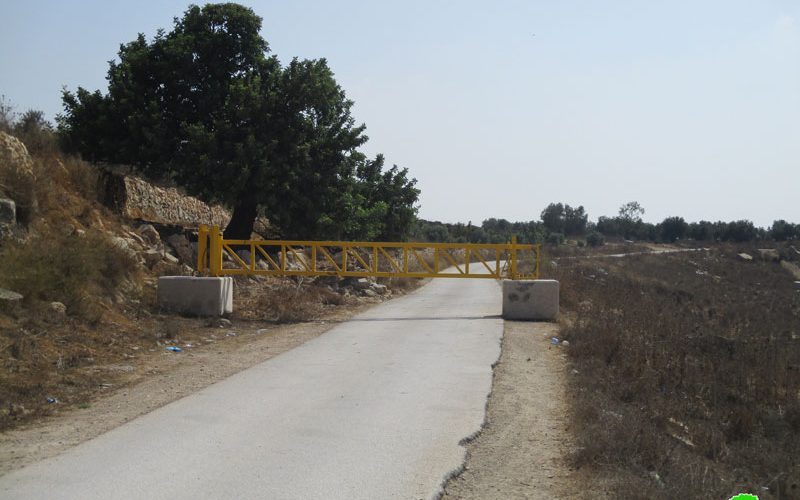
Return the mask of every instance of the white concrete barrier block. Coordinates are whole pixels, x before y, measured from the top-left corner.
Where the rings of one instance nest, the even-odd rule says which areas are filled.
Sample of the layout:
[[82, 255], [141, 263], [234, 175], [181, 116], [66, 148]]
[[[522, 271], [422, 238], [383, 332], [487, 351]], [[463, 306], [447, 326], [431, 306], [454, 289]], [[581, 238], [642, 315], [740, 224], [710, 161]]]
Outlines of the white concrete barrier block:
[[502, 312], [503, 319], [516, 320], [554, 320], [559, 313], [559, 282], [555, 280], [504, 280], [502, 284], [503, 301]]
[[157, 292], [158, 303], [162, 308], [179, 313], [200, 316], [220, 316], [233, 311], [233, 277], [202, 277], [180, 276], [165, 276], [158, 279]]

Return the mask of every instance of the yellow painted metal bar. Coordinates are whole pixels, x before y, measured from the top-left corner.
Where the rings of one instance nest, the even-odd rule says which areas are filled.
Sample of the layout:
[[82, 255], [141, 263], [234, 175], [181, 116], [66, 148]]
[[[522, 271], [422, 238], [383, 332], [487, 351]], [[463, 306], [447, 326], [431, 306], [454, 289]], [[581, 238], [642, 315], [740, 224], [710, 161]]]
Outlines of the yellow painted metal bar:
[[[489, 244], [469, 243], [435, 243], [413, 242], [361, 242], [327, 241], [299, 240], [255, 240], [260, 244], [271, 246], [289, 245], [296, 246], [315, 246], [340, 247], [344, 246], [349, 247], [371, 247], [376, 246], [380, 248], [405, 248], [428, 249], [437, 248], [451, 250], [466, 249], [468, 248], [473, 250], [484, 249], [488, 249], [509, 250], [510, 243]], [[230, 245], [248, 245], [252, 240], [227, 240], [226, 238], [225, 242]], [[519, 250], [532, 250], [539, 245], [529, 244], [518, 244], [516, 245]]]
[[300, 256], [293, 246], [287, 245], [287, 247], [291, 253], [294, 257], [296, 262], [300, 262], [301, 265], [308, 271], [313, 271], [311, 267], [310, 267], [305, 259], [300, 257]]
[[460, 266], [455, 260], [451, 254], [447, 251], [446, 250], [443, 254], [445, 258], [445, 260], [449, 261], [450, 264], [457, 269], [460, 274], [467, 274], [462, 270]]
[[512, 237], [510, 253], [511, 251], [511, 280], [517, 279], [517, 243], [516, 236]]
[[421, 267], [425, 268], [430, 274], [436, 274], [432, 268], [430, 266], [419, 254], [415, 248], [410, 248], [411, 252], [416, 258]]
[[366, 271], [371, 269], [369, 265], [358, 253], [357, 249], [353, 249], [352, 248], [351, 253], [355, 258], [363, 267]]
[[[540, 273], [541, 245], [519, 244], [515, 236], [506, 244], [480, 244], [397, 242], [352, 242], [287, 240], [224, 240], [218, 227], [202, 225], [198, 232], [198, 252], [197, 267], [200, 272], [208, 271], [212, 276], [233, 275], [321, 276], [436, 278], [441, 277], [510, 279], [537, 278]], [[250, 255], [249, 262], [245, 262], [233, 249], [238, 247], [249, 248]], [[226, 252], [236, 268], [224, 269], [221, 263]], [[471, 265], [473, 258], [486, 270], [489, 274], [478, 274]], [[490, 266], [484, 255], [486, 251], [495, 253], [495, 267]], [[272, 258], [266, 249], [273, 246], [279, 253], [279, 263]], [[258, 268], [256, 250], [267, 263], [267, 269]], [[422, 250], [432, 250], [434, 263], [428, 263]], [[288, 267], [290, 254], [300, 267], [291, 271]], [[411, 258], [415, 258], [421, 270], [413, 272], [410, 268]], [[341, 248], [341, 262], [334, 258], [330, 251]], [[381, 255], [388, 263], [388, 270], [380, 271]], [[443, 259], [448, 269], [453, 266], [457, 272], [445, 272], [442, 265]], [[329, 264], [334, 269], [320, 269], [320, 261]], [[528, 251], [533, 256], [532, 269], [528, 267]], [[402, 261], [391, 254], [402, 251]], [[505, 269], [500, 267], [502, 253], [506, 263]], [[355, 268], [351, 269], [348, 263], [351, 257]], [[460, 259], [463, 254], [464, 260], [462, 267]], [[524, 261], [525, 267], [520, 267]]]
[[222, 236], [218, 226], [212, 226], [209, 231], [209, 271], [212, 276], [220, 276], [222, 273]]
[[198, 245], [197, 268], [198, 272], [203, 273], [207, 271], [208, 267], [208, 246], [209, 230], [208, 225], [200, 225], [198, 232]]
[[272, 258], [262, 247], [261, 245], [256, 245], [256, 247], [261, 255], [265, 258], [272, 267], [272, 269], [279, 269], [280, 266]]
[[492, 274], [498, 276], [500, 271], [499, 267], [498, 267], [493, 270], [488, 264], [479, 251], [474, 254], [478, 257], [480, 263]]
[[230, 246], [230, 245], [223, 241], [222, 244], [223, 252], [228, 254], [235, 262], [239, 264], [242, 269], [248, 269], [249, 265], [242, 259], [240, 257]]
[[393, 257], [388, 254], [384, 248], [376, 247], [374, 248], [378, 249], [385, 256], [389, 263], [392, 268], [396, 269], [398, 273], [403, 273], [404, 271], [403, 270]]
[[317, 248], [322, 252], [324, 257], [328, 260], [337, 272], [342, 272], [343, 270], [342, 269], [336, 262], [325, 247], [325, 246], [321, 245]]
[[312, 252], [312, 270], [313, 272], [317, 272], [317, 246], [312, 246], [311, 250]]

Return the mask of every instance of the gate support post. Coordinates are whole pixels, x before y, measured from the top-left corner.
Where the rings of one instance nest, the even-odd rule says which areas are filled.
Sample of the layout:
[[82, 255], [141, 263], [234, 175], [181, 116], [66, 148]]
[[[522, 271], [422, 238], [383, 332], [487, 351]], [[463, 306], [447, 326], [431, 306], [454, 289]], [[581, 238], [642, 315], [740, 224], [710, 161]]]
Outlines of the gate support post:
[[203, 274], [208, 271], [208, 235], [209, 233], [207, 225], [199, 225], [198, 235], [197, 268], [197, 273]]
[[222, 236], [218, 226], [215, 225], [210, 228], [209, 235], [209, 266], [211, 276], [217, 277], [221, 275], [222, 267]]

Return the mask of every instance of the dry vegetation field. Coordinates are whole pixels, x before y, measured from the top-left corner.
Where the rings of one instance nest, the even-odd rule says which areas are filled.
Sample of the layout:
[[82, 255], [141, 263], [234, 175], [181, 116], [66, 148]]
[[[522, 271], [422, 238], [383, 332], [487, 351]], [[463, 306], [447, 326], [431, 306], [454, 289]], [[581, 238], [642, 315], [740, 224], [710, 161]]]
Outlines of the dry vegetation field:
[[[741, 260], [736, 254], [744, 251], [758, 257], [755, 247], [717, 245], [705, 251], [609, 258], [568, 258], [551, 252], [546, 274], [561, 280], [563, 314], [561, 332], [568, 341], [571, 375], [569, 391], [572, 407], [571, 427], [579, 445], [572, 459], [575, 466], [591, 470], [623, 498], [726, 498], [745, 490], [763, 498], [800, 499], [800, 294], [785, 266], [772, 259]], [[800, 255], [786, 244], [778, 247], [782, 261], [796, 263]]]

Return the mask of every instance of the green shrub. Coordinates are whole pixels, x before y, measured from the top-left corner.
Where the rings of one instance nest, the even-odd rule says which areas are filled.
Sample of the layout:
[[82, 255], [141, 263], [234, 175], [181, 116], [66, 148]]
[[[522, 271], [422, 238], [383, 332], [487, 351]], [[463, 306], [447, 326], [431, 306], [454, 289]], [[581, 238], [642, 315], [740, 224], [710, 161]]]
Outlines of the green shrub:
[[548, 235], [546, 241], [548, 244], [555, 245], [559, 245], [563, 244], [565, 240], [565, 236], [561, 233], [553, 232]]
[[601, 246], [605, 244], [605, 238], [601, 233], [597, 232], [592, 232], [587, 235], [586, 239], [586, 243], [592, 247], [596, 247]]

